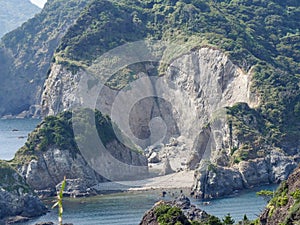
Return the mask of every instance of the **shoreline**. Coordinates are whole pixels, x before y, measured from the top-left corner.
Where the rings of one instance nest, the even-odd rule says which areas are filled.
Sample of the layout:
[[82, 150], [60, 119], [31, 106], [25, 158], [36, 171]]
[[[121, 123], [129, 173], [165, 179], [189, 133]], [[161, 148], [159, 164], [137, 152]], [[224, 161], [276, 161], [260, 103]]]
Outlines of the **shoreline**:
[[100, 183], [92, 187], [97, 191], [101, 192], [104, 191], [123, 192], [127, 191], [129, 192], [154, 190], [183, 189], [190, 189], [194, 183], [194, 171], [182, 171], [180, 172], [174, 173], [167, 175], [154, 177], [141, 180], [133, 181], [119, 181]]

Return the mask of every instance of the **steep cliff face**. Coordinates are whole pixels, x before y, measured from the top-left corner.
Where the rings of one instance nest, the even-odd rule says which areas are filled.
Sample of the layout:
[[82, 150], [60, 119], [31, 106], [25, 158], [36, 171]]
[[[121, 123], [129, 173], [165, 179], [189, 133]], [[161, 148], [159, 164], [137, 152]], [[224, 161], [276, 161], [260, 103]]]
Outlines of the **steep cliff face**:
[[[111, 122], [100, 114], [96, 115], [97, 122], [96, 124], [99, 134], [94, 137], [97, 139], [102, 138], [103, 144], [102, 149], [93, 143], [95, 138], [84, 133], [92, 130], [92, 128], [84, 117], [84, 113], [80, 114], [81, 123], [76, 126], [85, 126], [81, 130], [80, 135], [75, 135], [72, 129], [72, 121], [73, 123], [71, 113], [66, 112], [55, 117], [47, 117], [30, 135], [24, 147], [19, 150], [12, 162], [14, 166], [24, 178], [28, 185], [41, 195], [54, 195], [56, 190], [63, 179], [66, 175], [67, 181], [66, 194], [74, 196], [84, 196], [96, 193], [92, 186], [105, 181], [115, 181], [131, 179], [136, 179], [147, 175], [148, 171], [146, 158], [138, 151], [127, 147], [118, 141], [114, 135], [111, 135]], [[74, 142], [80, 139], [84, 141]], [[116, 161], [121, 163], [115, 163]]]
[[14, 221], [16, 216], [18, 216], [24, 220], [30, 218], [39, 216], [47, 212], [47, 210], [43, 203], [35, 196], [30, 188], [23, 178], [6, 162], [0, 160], [0, 177], [1, 181], [0, 188], [0, 224], [6, 224], [5, 221], [9, 218], [10, 221]]
[[67, 30], [74, 22], [79, 15], [82, 9], [87, 5], [89, 1], [60, 1], [52, 0], [47, 2], [42, 12], [22, 25], [21, 27], [9, 33], [2, 38], [0, 48], [0, 77], [2, 84], [0, 92], [0, 116], [8, 114], [17, 115], [24, 111], [30, 111], [27, 116], [40, 116], [40, 111], [38, 106], [36, 106], [39, 102], [43, 84], [45, 80], [54, 52], [64, 34]]
[[299, 223], [300, 219], [300, 178], [299, 180], [300, 174], [300, 168], [298, 167], [288, 178], [288, 179], [281, 184], [279, 188], [274, 195], [274, 196], [269, 202], [266, 208], [260, 217], [260, 221], [262, 225], [268, 225], [285, 224], [289, 225], [291, 224], [295, 224]]
[[[128, 125], [133, 133], [129, 137], [144, 148], [159, 141], [166, 144], [171, 142], [172, 138], [179, 139], [179, 145], [175, 146], [170, 145], [161, 147], [158, 153], [162, 158], [167, 152], [175, 169], [179, 169], [182, 163], [193, 161], [189, 167], [193, 169], [200, 160], [207, 149], [206, 145], [211, 141], [211, 130], [205, 139], [201, 140], [202, 131], [219, 111], [238, 102], [245, 102], [253, 106], [258, 104], [258, 98], [250, 91], [251, 81], [251, 73], [245, 73], [231, 62], [225, 54], [218, 50], [207, 48], [202, 48], [180, 57], [172, 62], [165, 76], [155, 79], [148, 74], [138, 73], [138, 79], [127, 85], [132, 85], [132, 89], [126, 90], [115, 90], [107, 87], [100, 93], [100, 97], [95, 104], [97, 108], [112, 116], [117, 113], [113, 111], [113, 104], [123, 111], [124, 116], [119, 114], [114, 120], [122, 130], [129, 134]], [[80, 80], [86, 73], [82, 71], [73, 74], [65, 69], [61, 65], [53, 64], [50, 75], [45, 83], [41, 105], [46, 114], [54, 115], [61, 111], [70, 109], [79, 104], [80, 99], [76, 97]], [[160, 133], [159, 129], [150, 132], [149, 123], [154, 117], [161, 117], [167, 126], [166, 135], [161, 137], [153, 137], [155, 133]], [[141, 99], [137, 99], [132, 107], [128, 109], [129, 99], [123, 101], [121, 96], [132, 96], [137, 90], [146, 92]], [[148, 142], [142, 141], [148, 139], [151, 134], [153, 139]], [[226, 113], [222, 112], [221, 116], [226, 120]], [[225, 129], [220, 127], [222, 135], [228, 135], [223, 133]], [[126, 120], [126, 113], [129, 113], [129, 120]], [[195, 158], [188, 158], [192, 152]], [[140, 88], [136, 85], [140, 78]], [[196, 159], [196, 154], [201, 155]]]
[[[264, 134], [265, 130], [265, 121], [257, 111], [251, 108], [259, 106], [259, 96], [251, 90], [252, 80], [252, 70], [245, 72], [230, 61], [228, 57], [219, 50], [205, 47], [184, 54], [172, 61], [164, 76], [158, 77], [150, 76], [149, 70], [135, 73], [137, 78], [126, 85], [131, 88], [116, 89], [106, 86], [101, 92], [95, 103], [96, 107], [106, 114], [112, 115], [114, 121], [128, 136], [132, 140], [146, 150], [149, 156], [154, 152], [160, 160], [167, 158], [173, 170], [188, 169], [197, 169], [194, 189], [199, 197], [209, 198], [216, 197], [232, 193], [232, 191], [267, 183], [279, 182], [285, 179], [296, 166], [300, 159], [297, 148], [289, 148], [285, 150], [271, 146]], [[61, 111], [70, 109], [75, 106], [82, 104], [81, 99], [76, 96], [80, 81], [87, 74], [83, 69], [74, 74], [66, 69], [61, 65], [53, 64], [50, 75], [45, 83], [41, 105], [44, 113], [54, 115]], [[150, 125], [159, 116], [164, 122], [166, 127], [159, 124]], [[143, 91], [142, 97], [136, 97], [132, 105], [129, 97]]]

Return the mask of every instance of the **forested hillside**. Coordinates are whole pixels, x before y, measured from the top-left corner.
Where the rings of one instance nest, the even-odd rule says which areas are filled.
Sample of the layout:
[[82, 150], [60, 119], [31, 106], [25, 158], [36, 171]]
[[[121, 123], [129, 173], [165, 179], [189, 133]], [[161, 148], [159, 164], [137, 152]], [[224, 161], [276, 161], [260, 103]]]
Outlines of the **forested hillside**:
[[[257, 113], [263, 119], [258, 128], [263, 137], [263, 141], [274, 143], [289, 144], [297, 142], [299, 134], [300, 102], [299, 80], [300, 68], [300, 14], [300, 2], [296, 1], [255, 0], [251, 1], [235, 0], [204, 1], [198, 0], [163, 1], [149, 1], [95, 1], [83, 11], [76, 22], [65, 35], [55, 53], [55, 60], [60, 63], [73, 68], [77, 66], [86, 67], [98, 56], [108, 50], [130, 41], [139, 40], [143, 38], [170, 40], [179, 44], [189, 42], [196, 46], [204, 46], [209, 45], [226, 52], [235, 63], [246, 71], [252, 70], [254, 74], [253, 84], [253, 91], [257, 92], [260, 97], [261, 105], [251, 113]], [[234, 125], [241, 123], [239, 107], [232, 109]], [[246, 137], [256, 135], [252, 127], [246, 126], [243, 133]], [[248, 145], [252, 145], [253, 141], [248, 141]]]
[[23, 23], [25, 22], [41, 11], [42, 10], [28, 0], [1, 0], [0, 3], [0, 38], [6, 33], [15, 29]]

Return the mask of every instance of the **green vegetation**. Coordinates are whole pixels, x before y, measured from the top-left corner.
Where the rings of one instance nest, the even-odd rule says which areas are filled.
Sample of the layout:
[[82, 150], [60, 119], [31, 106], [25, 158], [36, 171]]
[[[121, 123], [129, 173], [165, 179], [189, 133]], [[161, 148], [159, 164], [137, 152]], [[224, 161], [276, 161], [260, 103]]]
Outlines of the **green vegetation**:
[[58, 207], [58, 221], [59, 225], [60, 225], [64, 224], [62, 223], [63, 209], [63, 194], [66, 184], [66, 178], [65, 176], [61, 186], [60, 190], [57, 194], [57, 199], [56, 203], [52, 206], [52, 209], [56, 207]]
[[257, 195], [263, 197], [268, 203], [272, 198], [273, 196], [274, 198], [274, 191], [266, 190], [262, 190], [256, 193]]
[[183, 213], [181, 209], [177, 207], [173, 207], [164, 203], [156, 208], [154, 212], [160, 225], [189, 225], [191, 224]]
[[[262, 151], [262, 146], [267, 145], [281, 147], [287, 143], [292, 146], [298, 143], [300, 120], [300, 93], [299, 88], [300, 80], [300, 44], [300, 22], [298, 18], [300, 14], [300, 4], [296, 1], [257, 0], [250, 1], [238, 0], [184, 0], [172, 1], [150, 0], [145, 1], [135, 0], [123, 1], [94, 1], [82, 12], [80, 17], [64, 36], [60, 45], [57, 49], [55, 55], [56, 62], [63, 64], [73, 70], [91, 65], [96, 58], [109, 50], [128, 42], [144, 39], [165, 40], [172, 42], [179, 46], [187, 46], [191, 49], [207, 46], [220, 49], [226, 53], [234, 63], [240, 67], [244, 72], [253, 74], [253, 81], [252, 92], [259, 96], [260, 104], [257, 108], [253, 109], [244, 104], [238, 104], [229, 109], [229, 119], [233, 133], [241, 142], [241, 146], [232, 146], [232, 162], [237, 163], [241, 161], [264, 156], [269, 153]], [[133, 80], [137, 78], [137, 73], [145, 70], [140, 63], [132, 69], [132, 65], [120, 71], [108, 81], [108, 85], [113, 88], [120, 89]], [[173, 49], [166, 49], [163, 57], [171, 59], [180, 53]], [[163, 74], [164, 65], [160, 65], [156, 74]]]
[[[235, 222], [230, 215], [231, 214], [227, 214], [221, 221], [219, 218], [212, 215], [208, 215], [208, 217], [203, 219], [202, 221], [189, 221], [181, 209], [175, 206], [170, 205], [166, 203], [162, 203], [154, 208], [154, 213], [159, 224], [160, 225], [231, 225], [235, 224]], [[255, 223], [251, 221], [250, 222], [245, 214], [242, 223], [244, 225], [254, 225]]]
[[[92, 142], [90, 138], [94, 137], [96, 138], [100, 138], [104, 146], [115, 140], [120, 143], [116, 136], [113, 125], [109, 117], [101, 114], [101, 112], [88, 109], [82, 109], [74, 114], [68, 111], [63, 112], [55, 116], [49, 116], [44, 119], [29, 136], [24, 146], [16, 153], [15, 157], [10, 163], [15, 166], [23, 162], [27, 162], [38, 157], [37, 155], [53, 146], [62, 150], [67, 150], [71, 152], [73, 157], [76, 157], [76, 155], [79, 151], [77, 144], [83, 144], [88, 147]], [[132, 146], [132, 151], [139, 152], [138, 148], [132, 144], [124, 137], [123, 137], [121, 132], [116, 126], [115, 129], [126, 142], [128, 142], [128, 146]], [[76, 129], [80, 129], [80, 133], [76, 134], [76, 138], [74, 135], [73, 125], [74, 121], [76, 124]], [[94, 124], [96, 127], [97, 134], [92, 133]], [[93, 149], [94, 145], [90, 148]]]
[[287, 182], [282, 182], [280, 186], [277, 191], [276, 191], [274, 196], [269, 202], [267, 206], [270, 210], [270, 214], [268, 215], [272, 216], [273, 213], [276, 208], [284, 206], [288, 203], [288, 187], [286, 183]]
[[[7, 34], [1, 39], [0, 46], [0, 65], [1, 71], [0, 76], [2, 87], [0, 90], [0, 104], [2, 107], [0, 111], [1, 116], [8, 114], [16, 115], [25, 110], [28, 110], [30, 105], [39, 101], [38, 96], [46, 78], [51, 64], [51, 60], [60, 40], [67, 30], [74, 22], [78, 17], [83, 8], [88, 4], [90, 0], [70, 0], [66, 1], [60, 0], [49, 0], [41, 12], [18, 28]], [[1, 17], [6, 15], [6, 13], [0, 13]], [[0, 1], [9, 3], [12, 1]], [[21, 9], [25, 12], [25, 7]], [[21, 1], [23, 3], [29, 1]]]
[[0, 179], [1, 183], [0, 184], [0, 188], [2, 188], [7, 191], [12, 192], [17, 192], [18, 194], [22, 194], [20, 192], [24, 193], [28, 193], [30, 190], [29, 186], [26, 183], [20, 175], [10, 166], [8, 162], [0, 160]]
[[223, 222], [223, 224], [226, 225], [233, 225], [235, 222], [232, 218], [229, 213], [224, 217]]
[[294, 171], [294, 173], [290, 175], [287, 181], [282, 182], [278, 189], [275, 193], [273, 198], [270, 200], [266, 210], [264, 214], [261, 214], [264, 216], [263, 220], [267, 220], [268, 224], [273, 224], [290, 225], [297, 224], [300, 220], [300, 189], [299, 176], [300, 172], [299, 167]]

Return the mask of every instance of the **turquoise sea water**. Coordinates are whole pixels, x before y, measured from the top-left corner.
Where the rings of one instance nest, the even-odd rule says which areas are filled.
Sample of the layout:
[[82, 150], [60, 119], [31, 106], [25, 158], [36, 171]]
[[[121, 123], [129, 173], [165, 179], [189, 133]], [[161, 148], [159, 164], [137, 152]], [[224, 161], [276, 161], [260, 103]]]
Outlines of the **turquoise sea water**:
[[[69, 222], [75, 225], [138, 225], [144, 213], [153, 206], [154, 203], [161, 199], [159, 191], [146, 191], [148, 192], [128, 193], [114, 194], [87, 198], [75, 199], [64, 199], [64, 222]], [[256, 196], [256, 191], [267, 188], [273, 190], [277, 187], [275, 186], [267, 186], [237, 193], [231, 197], [219, 199], [211, 200], [209, 205], [205, 205], [200, 201], [195, 199], [191, 199], [192, 203], [195, 204], [209, 213], [222, 218], [229, 212], [236, 221], [242, 219], [245, 213], [249, 219], [253, 219], [257, 217], [266, 205], [265, 199]], [[4, 159], [8, 160], [13, 158], [15, 152], [25, 143], [28, 133], [30, 133], [40, 121], [31, 119], [15, 119], [11, 120], [0, 120], [0, 159]], [[20, 223], [20, 225], [32, 225], [38, 222], [57, 221], [57, 211], [55, 209], [43, 216], [30, 221], [26, 223]], [[51, 207], [51, 201], [47, 201], [46, 203]], [[167, 201], [171, 198], [167, 196]]]

